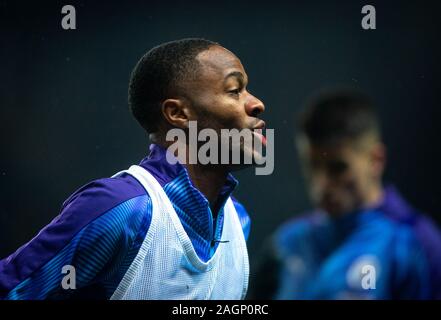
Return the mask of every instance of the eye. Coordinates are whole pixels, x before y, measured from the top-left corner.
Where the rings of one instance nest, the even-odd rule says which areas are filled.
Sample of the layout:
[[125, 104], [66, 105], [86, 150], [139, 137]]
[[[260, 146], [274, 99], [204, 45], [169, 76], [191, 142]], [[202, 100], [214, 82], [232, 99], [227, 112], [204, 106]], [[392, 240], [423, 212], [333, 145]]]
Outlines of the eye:
[[240, 94], [241, 90], [240, 88], [236, 88], [238, 89], [229, 90], [228, 93], [233, 95], [238, 96]]

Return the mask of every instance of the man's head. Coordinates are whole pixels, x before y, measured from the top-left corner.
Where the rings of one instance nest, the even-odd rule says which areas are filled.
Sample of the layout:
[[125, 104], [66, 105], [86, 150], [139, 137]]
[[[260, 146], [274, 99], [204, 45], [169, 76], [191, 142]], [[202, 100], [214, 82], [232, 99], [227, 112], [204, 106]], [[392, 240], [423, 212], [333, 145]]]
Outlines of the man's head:
[[187, 129], [190, 121], [197, 121], [198, 130], [206, 128], [211, 128], [217, 131], [223, 128], [230, 129], [251, 129], [265, 125], [257, 116], [264, 111], [263, 103], [247, 91], [248, 77], [239, 59], [232, 53], [218, 44], [204, 39], [183, 39], [162, 44], [148, 51], [139, 61], [133, 71], [129, 88], [129, 102], [133, 115], [148, 133], [160, 140], [164, 138], [168, 130], [175, 128]]
[[381, 141], [380, 126], [375, 110], [370, 99], [361, 93], [345, 90], [321, 93], [312, 99], [301, 116], [300, 128], [297, 141], [300, 156], [304, 164], [306, 174], [310, 187], [310, 192], [313, 202], [333, 216], [340, 216], [373, 204], [378, 201], [381, 194], [381, 178], [384, 170], [386, 157], [384, 146]]

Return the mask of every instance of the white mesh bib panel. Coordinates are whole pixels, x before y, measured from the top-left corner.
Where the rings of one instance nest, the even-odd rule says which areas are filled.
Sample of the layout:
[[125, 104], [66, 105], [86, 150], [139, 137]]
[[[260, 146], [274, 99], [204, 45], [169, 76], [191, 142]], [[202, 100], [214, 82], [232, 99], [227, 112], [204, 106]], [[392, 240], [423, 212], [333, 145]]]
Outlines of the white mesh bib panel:
[[143, 186], [151, 198], [153, 211], [150, 226], [137, 255], [110, 299], [136, 300], [141, 299], [158, 300], [228, 299], [235, 300], [244, 298], [248, 287], [249, 266], [247, 249], [242, 227], [231, 198], [227, 200], [224, 209], [224, 222], [221, 240], [226, 243], [219, 243], [215, 253], [209, 261], [205, 262], [200, 259], [195, 251], [190, 239], [185, 231], [171, 202], [156, 179], [146, 170], [139, 166], [131, 166], [126, 172], [135, 177]]

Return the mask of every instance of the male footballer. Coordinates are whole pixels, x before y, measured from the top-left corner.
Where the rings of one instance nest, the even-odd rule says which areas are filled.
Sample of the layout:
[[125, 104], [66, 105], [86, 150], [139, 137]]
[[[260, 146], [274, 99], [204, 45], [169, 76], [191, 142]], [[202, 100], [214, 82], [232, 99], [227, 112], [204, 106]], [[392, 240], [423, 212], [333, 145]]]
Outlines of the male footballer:
[[[248, 77], [240, 60], [231, 52], [218, 44], [204, 39], [183, 39], [162, 44], [148, 51], [139, 61], [133, 70], [129, 86], [129, 103], [132, 114], [148, 134], [151, 142], [149, 154], [140, 163], [109, 177], [90, 182], [73, 193], [63, 204], [60, 214], [31, 240], [8, 257], [0, 261], [0, 298], [7, 299], [242, 299], [247, 292], [249, 268], [246, 241], [250, 228], [250, 219], [243, 206], [231, 197], [237, 182], [230, 172], [243, 167], [239, 165], [190, 163], [185, 161], [168, 161], [176, 155], [167, 149], [174, 141], [167, 140], [167, 133], [172, 129], [188, 130], [189, 121], [196, 121], [200, 129], [263, 129], [265, 125], [259, 117], [264, 110], [264, 104], [247, 90]], [[243, 147], [242, 153], [255, 153], [255, 149]], [[264, 142], [263, 136], [256, 134]]]

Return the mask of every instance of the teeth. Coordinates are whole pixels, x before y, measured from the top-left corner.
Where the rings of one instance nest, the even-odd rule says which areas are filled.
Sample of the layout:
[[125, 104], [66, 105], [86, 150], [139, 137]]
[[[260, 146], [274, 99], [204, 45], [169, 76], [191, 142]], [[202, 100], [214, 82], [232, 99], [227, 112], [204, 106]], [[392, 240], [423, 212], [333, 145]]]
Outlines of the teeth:
[[262, 133], [262, 129], [257, 129], [253, 132], [260, 138], [262, 144], [265, 146], [266, 146], [266, 138]]

